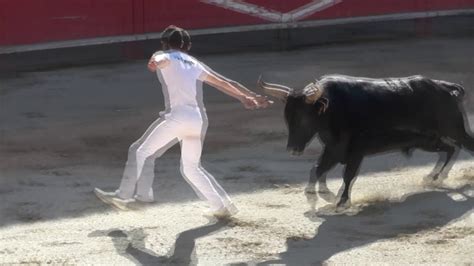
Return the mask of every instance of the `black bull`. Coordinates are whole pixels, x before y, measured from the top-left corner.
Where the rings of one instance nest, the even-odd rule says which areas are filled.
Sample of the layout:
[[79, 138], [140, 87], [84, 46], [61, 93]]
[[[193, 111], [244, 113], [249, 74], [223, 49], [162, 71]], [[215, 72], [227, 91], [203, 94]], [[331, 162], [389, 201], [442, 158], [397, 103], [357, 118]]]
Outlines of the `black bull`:
[[320, 195], [324, 197], [329, 192], [326, 185], [326, 173], [338, 163], [345, 164], [343, 176], [344, 188], [338, 206], [349, 204], [351, 182], [357, 174], [364, 156], [388, 151], [399, 150], [409, 153], [414, 148], [432, 152], [439, 152], [440, 158], [430, 177], [434, 180], [445, 178], [460, 148], [464, 147], [473, 153], [474, 149], [474, 139], [467, 133], [465, 117], [460, 102], [465, 90], [458, 84], [418, 76], [399, 78], [377, 79], [360, 78], [340, 75], [323, 76], [318, 82], [308, 84], [303, 90], [295, 90], [281, 85], [266, 83], [260, 80], [259, 85], [268, 94], [286, 102], [284, 114], [289, 132], [287, 149], [294, 154], [301, 154], [309, 143], [317, 134], [324, 147], [318, 163], [311, 170], [309, 183], [305, 191], [309, 199], [313, 199], [313, 208], [316, 199], [315, 186], [318, 180]]

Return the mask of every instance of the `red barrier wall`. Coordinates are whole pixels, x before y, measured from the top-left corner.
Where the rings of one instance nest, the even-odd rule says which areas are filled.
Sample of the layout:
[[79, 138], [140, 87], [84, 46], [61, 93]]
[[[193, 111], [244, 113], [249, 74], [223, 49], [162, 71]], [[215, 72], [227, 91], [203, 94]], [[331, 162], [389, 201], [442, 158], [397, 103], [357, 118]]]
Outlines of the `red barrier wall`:
[[[322, 1], [314, 0], [234, 0], [234, 6], [224, 6], [217, 0], [175, 0], [171, 1], [153, 0], [0, 0], [0, 45], [12, 45], [107, 36], [137, 34], [149, 32], [158, 32], [168, 25], [173, 24], [192, 29], [246, 25], [264, 24], [287, 21], [283, 19], [273, 19], [279, 16], [291, 15], [292, 11], [296, 12], [301, 7], [310, 9]], [[333, 0], [334, 3], [302, 16], [290, 18], [289, 21], [326, 19], [425, 11], [436, 10], [469, 9], [474, 8], [474, 0]]]

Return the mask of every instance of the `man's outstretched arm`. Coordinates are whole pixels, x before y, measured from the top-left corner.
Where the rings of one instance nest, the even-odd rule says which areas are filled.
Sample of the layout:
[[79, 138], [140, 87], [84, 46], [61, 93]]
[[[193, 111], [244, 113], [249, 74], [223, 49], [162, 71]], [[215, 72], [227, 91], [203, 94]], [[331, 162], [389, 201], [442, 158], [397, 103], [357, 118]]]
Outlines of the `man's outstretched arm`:
[[208, 72], [203, 79], [204, 82], [235, 98], [242, 102], [243, 105], [248, 109], [263, 108], [267, 107], [273, 103], [266, 98], [255, 93], [246, 88], [241, 84], [220, 75], [217, 75], [213, 72]]

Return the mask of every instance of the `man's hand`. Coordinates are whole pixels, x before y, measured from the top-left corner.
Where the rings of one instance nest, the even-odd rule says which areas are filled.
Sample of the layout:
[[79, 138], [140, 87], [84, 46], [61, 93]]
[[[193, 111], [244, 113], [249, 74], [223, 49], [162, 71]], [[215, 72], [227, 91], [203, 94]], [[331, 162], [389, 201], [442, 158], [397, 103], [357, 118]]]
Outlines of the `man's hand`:
[[155, 72], [159, 69], [163, 69], [164, 68], [170, 64], [170, 60], [164, 58], [158, 61], [155, 60], [154, 56], [152, 56], [149, 61], [147, 66], [149, 71], [151, 72]]
[[152, 59], [154, 58], [150, 59], [147, 66], [149, 71], [152, 72], [156, 72], [157, 68], [158, 70], [158, 67], [157, 63]]
[[245, 108], [248, 109], [252, 109], [250, 110], [256, 109], [269, 107], [272, 103], [273, 105], [273, 101], [269, 101], [267, 97], [266, 96], [256, 95], [254, 96], [246, 96], [241, 98], [241, 101]]
[[256, 94], [255, 99], [259, 108], [266, 108], [270, 106], [274, 103], [273, 101], [269, 100], [267, 96], [257, 95]]
[[246, 109], [248, 109], [252, 110], [257, 108], [257, 103], [254, 98], [255, 97], [242, 97], [240, 100]]

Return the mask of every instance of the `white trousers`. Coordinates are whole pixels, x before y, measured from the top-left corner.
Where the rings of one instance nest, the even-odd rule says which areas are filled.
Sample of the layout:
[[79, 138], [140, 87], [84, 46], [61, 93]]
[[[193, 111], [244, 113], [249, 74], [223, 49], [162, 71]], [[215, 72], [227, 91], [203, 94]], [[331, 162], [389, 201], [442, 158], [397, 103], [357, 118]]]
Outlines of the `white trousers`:
[[234, 211], [236, 210], [229, 197], [222, 187], [217, 183], [213, 176], [202, 167], [200, 161], [202, 149], [202, 145], [207, 127], [207, 120], [201, 116], [200, 112], [193, 108], [183, 108], [182, 110], [174, 111], [155, 121], [146, 131], [143, 136], [131, 145], [129, 149], [128, 156], [120, 187], [117, 191], [119, 197], [123, 199], [135, 198], [139, 200], [151, 202], [154, 198], [152, 186], [154, 178], [154, 173], [155, 159], [159, 157], [168, 149], [179, 141], [181, 148], [181, 172], [186, 181], [190, 184], [196, 193], [200, 198], [209, 202], [211, 209], [216, 210], [224, 207]]

